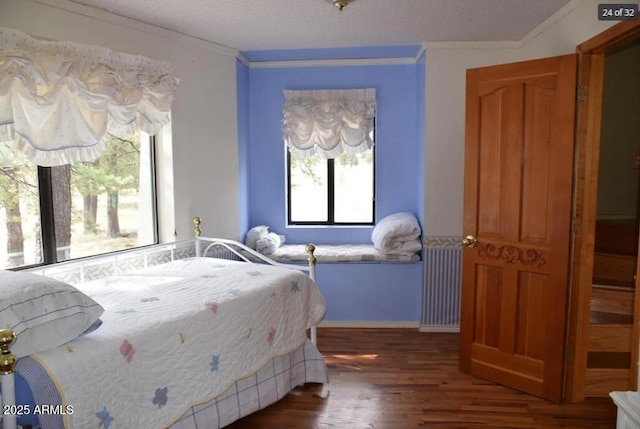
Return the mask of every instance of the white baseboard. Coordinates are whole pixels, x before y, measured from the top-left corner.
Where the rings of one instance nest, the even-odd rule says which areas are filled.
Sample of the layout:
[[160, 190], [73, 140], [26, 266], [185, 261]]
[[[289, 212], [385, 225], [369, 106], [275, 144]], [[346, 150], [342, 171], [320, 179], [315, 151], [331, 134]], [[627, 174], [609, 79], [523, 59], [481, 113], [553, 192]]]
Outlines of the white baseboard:
[[460, 333], [460, 327], [456, 325], [419, 325], [419, 331], [422, 332], [445, 333]]
[[414, 328], [418, 329], [420, 325], [418, 321], [384, 321], [348, 320], [344, 321], [324, 320], [317, 327], [324, 328], [393, 328]]

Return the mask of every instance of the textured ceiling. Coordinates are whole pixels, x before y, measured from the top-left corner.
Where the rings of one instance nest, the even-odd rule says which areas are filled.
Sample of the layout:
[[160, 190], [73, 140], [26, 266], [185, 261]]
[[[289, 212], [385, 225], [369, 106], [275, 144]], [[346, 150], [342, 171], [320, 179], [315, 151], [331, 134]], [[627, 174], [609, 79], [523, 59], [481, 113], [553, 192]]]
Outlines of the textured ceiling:
[[435, 41], [518, 41], [570, 1], [568, 0], [354, 0], [341, 12], [334, 8], [330, 0], [71, 0], [78, 3], [203, 39], [240, 50], [258, 50], [366, 46], [411, 45]]

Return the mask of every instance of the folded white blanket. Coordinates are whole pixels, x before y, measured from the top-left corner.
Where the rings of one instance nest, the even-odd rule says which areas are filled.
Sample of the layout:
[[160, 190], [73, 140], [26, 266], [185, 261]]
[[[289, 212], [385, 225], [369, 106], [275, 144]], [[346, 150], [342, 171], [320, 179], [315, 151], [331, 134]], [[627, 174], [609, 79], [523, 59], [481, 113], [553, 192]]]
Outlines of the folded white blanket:
[[421, 234], [421, 230], [417, 219], [411, 212], [400, 212], [389, 215], [378, 222], [374, 228], [371, 238], [375, 248], [379, 250], [387, 253], [395, 250], [404, 253], [411, 253], [421, 250], [421, 244], [419, 238]]
[[386, 243], [391, 248], [383, 253], [389, 254], [400, 255], [410, 255], [414, 254], [422, 249], [422, 244], [420, 238], [406, 241], [399, 240]]

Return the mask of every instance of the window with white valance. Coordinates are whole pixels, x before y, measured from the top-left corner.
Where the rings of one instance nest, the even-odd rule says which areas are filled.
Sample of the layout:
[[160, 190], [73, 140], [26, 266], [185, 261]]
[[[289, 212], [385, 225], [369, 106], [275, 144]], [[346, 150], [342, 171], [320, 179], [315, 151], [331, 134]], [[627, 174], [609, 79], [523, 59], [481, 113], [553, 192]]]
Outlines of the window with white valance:
[[170, 120], [170, 107], [179, 81], [174, 75], [170, 64], [137, 55], [117, 52], [103, 47], [35, 39], [19, 31], [0, 27], [0, 142], [11, 146], [12, 150], [26, 157], [29, 161], [42, 166], [54, 166], [68, 164], [78, 161], [92, 161], [100, 156], [110, 136], [123, 137], [142, 131], [154, 135]]
[[362, 89], [311, 90], [284, 90], [285, 104], [283, 111], [284, 140], [288, 148], [287, 159], [287, 217], [289, 225], [370, 225], [374, 222], [375, 202], [375, 175], [374, 132], [376, 108], [376, 90], [372, 88]]
[[361, 153], [373, 147], [373, 134], [376, 105], [376, 93], [374, 88], [361, 89], [315, 90], [284, 90], [285, 102], [283, 113], [283, 135], [290, 152], [300, 158], [307, 158], [319, 155], [331, 159], [343, 153], [352, 154]]

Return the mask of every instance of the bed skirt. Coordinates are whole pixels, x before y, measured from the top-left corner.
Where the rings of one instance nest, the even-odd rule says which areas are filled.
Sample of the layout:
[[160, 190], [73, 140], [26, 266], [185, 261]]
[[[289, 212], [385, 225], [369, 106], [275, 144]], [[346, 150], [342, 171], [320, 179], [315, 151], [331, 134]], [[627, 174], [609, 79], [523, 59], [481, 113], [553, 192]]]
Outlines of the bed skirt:
[[[308, 340], [304, 345], [291, 353], [275, 357], [253, 375], [238, 380], [222, 394], [208, 402], [190, 407], [182, 416], [168, 427], [174, 429], [218, 429], [228, 425], [241, 418], [275, 403], [296, 387], [306, 383], [328, 383], [328, 375], [326, 365], [320, 353], [312, 342]], [[30, 406], [33, 410], [36, 405], [62, 405], [61, 397], [47, 373], [34, 359], [24, 358], [19, 360], [16, 371], [31, 387], [36, 402]], [[52, 429], [65, 429], [61, 415], [40, 415], [40, 425], [33, 428]], [[16, 403], [21, 404], [25, 403], [23, 398], [18, 397]]]

